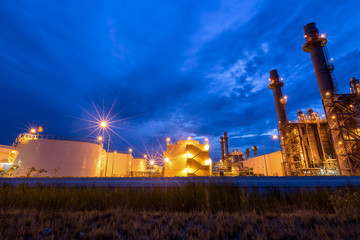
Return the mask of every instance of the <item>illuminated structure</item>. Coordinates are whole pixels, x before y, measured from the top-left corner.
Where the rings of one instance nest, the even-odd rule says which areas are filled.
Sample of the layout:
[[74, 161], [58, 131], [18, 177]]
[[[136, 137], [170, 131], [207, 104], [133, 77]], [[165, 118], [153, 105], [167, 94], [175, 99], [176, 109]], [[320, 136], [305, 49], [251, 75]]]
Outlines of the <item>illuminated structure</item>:
[[36, 176], [36, 172], [41, 173], [39, 176], [49, 176], [64, 177], [68, 176], [73, 177], [88, 177], [103, 176], [103, 163], [105, 159], [106, 153], [103, 149], [101, 142], [93, 141], [80, 141], [72, 139], [63, 139], [29, 133], [19, 134], [12, 147], [14, 149], [9, 156], [9, 161], [13, 162], [13, 166], [17, 166], [14, 176]]
[[209, 156], [209, 145], [206, 141], [205, 144], [200, 144], [199, 141], [188, 139], [190, 140], [182, 140], [177, 142], [177, 144], [172, 144], [168, 142], [166, 151], [164, 151], [164, 177], [187, 176], [212, 176], [212, 162]]
[[350, 79], [350, 94], [338, 94], [335, 89], [334, 84], [333, 66], [332, 59], [329, 58], [325, 47], [327, 40], [324, 34], [320, 35], [315, 23], [309, 23], [304, 28], [306, 42], [303, 46], [303, 50], [310, 53], [323, 104], [336, 154], [341, 175], [360, 175], [360, 102], [359, 81], [354, 78]]
[[359, 81], [353, 77], [350, 82], [351, 94], [337, 94], [334, 86], [333, 65], [332, 60], [329, 60], [325, 45], [327, 41], [324, 35], [320, 35], [316, 27], [315, 23], [309, 23], [304, 27], [306, 43], [303, 46], [303, 51], [310, 52], [326, 116], [326, 118], [321, 119], [318, 114], [310, 109], [305, 113], [298, 111], [298, 122], [288, 121], [285, 107], [287, 100], [286, 96], [282, 95], [281, 88], [284, 84], [275, 70], [270, 71], [269, 88], [273, 90], [278, 120], [278, 128], [281, 139], [281, 145], [284, 161], [285, 172], [289, 176], [318, 175], [359, 175], [360, 171], [360, 122], [359, 124], [360, 110]]
[[111, 152], [113, 153], [108, 153], [107, 160], [108, 160], [107, 169], [107, 173], [106, 177], [119, 177], [142, 176], [146, 176], [146, 159], [134, 158], [131, 153], [127, 153]]

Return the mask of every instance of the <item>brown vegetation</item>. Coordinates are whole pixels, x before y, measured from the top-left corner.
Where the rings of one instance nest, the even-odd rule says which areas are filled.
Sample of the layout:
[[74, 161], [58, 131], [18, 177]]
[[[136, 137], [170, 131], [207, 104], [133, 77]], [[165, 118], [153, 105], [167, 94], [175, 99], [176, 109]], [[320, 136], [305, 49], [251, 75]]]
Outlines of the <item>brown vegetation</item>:
[[46, 186], [29, 187], [25, 185], [15, 187], [5, 186], [0, 187], [0, 239], [119, 239], [230, 239], [358, 239], [360, 235], [360, 203], [359, 188], [319, 189], [268, 189], [262, 193], [229, 186], [210, 185], [191, 185], [184, 187], [163, 189], [77, 188]]

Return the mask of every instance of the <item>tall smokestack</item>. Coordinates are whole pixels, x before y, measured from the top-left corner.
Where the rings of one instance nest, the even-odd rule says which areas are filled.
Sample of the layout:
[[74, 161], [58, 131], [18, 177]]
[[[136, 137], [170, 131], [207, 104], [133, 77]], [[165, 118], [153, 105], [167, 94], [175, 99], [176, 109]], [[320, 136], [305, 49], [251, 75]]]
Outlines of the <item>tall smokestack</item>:
[[228, 139], [227, 132], [224, 132], [224, 136], [225, 148], [225, 153], [226, 161], [229, 157], [229, 150], [228, 147], [229, 149], [228, 143]]
[[327, 59], [326, 54], [323, 48], [327, 42], [325, 35], [319, 36], [319, 32], [317, 28], [315, 23], [308, 23], [304, 28], [305, 35], [304, 36], [306, 40], [303, 46], [303, 50], [310, 53], [313, 65], [321, 96], [323, 100], [330, 94], [335, 94], [335, 89], [334, 84], [329, 67], [329, 64]]
[[283, 82], [279, 81], [279, 76], [277, 72], [277, 70], [273, 70], [271, 71], [270, 72], [270, 81], [269, 88], [273, 90], [274, 97], [277, 114], [279, 127], [280, 126], [286, 123], [287, 123], [287, 118], [285, 106], [287, 101], [286, 97], [283, 97], [281, 88], [284, 84]]
[[221, 159], [223, 162], [224, 158], [224, 140], [222, 136], [220, 137], [221, 151]]
[[255, 144], [253, 147], [252, 145], [253, 154], [254, 152], [254, 157], [258, 157], [258, 148]]
[[340, 175], [352, 175], [352, 167], [350, 163], [350, 159], [345, 146], [342, 132], [342, 128], [338, 127], [339, 120], [337, 119], [336, 112], [336, 108], [333, 102], [334, 96], [336, 93], [333, 80], [331, 74], [333, 68], [332, 64], [328, 61], [325, 46], [327, 42], [325, 35], [320, 35], [315, 23], [309, 23], [304, 28], [306, 42], [303, 46], [303, 50], [310, 53], [318, 85], [329, 127], [330, 127], [330, 131], [334, 145], [335, 152], [337, 156], [338, 164], [340, 172]]
[[245, 150], [246, 159], [250, 159], [250, 150], [248, 149]]

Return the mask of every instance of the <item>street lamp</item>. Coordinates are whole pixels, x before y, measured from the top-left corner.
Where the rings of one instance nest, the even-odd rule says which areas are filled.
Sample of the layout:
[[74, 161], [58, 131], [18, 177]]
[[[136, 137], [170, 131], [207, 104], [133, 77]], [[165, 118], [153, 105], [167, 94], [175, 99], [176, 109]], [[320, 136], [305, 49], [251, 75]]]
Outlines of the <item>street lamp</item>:
[[[111, 136], [111, 132], [109, 131], [108, 133], [109, 137], [108, 142], [106, 159], [105, 168], [105, 178], [107, 174], [107, 173], [108, 157], [110, 145]], [[101, 129], [106, 130], [108, 127], [108, 123], [105, 121], [100, 121], [99, 124], [100, 128], [103, 128]]]

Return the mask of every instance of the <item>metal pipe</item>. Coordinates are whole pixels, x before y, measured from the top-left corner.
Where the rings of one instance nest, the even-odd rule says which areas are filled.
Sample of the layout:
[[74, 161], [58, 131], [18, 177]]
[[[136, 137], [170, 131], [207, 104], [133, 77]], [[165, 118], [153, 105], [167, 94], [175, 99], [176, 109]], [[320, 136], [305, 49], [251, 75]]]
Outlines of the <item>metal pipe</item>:
[[108, 146], [106, 158], [105, 171], [105, 176], [106, 178], [107, 169], [108, 161], [108, 157], [110, 145], [110, 137], [111, 133], [109, 132]]
[[262, 143], [264, 155], [264, 159], [266, 172], [266, 176], [268, 176], [268, 172], [266, 158], [265, 150], [264, 145], [264, 140], [262, 140]]

